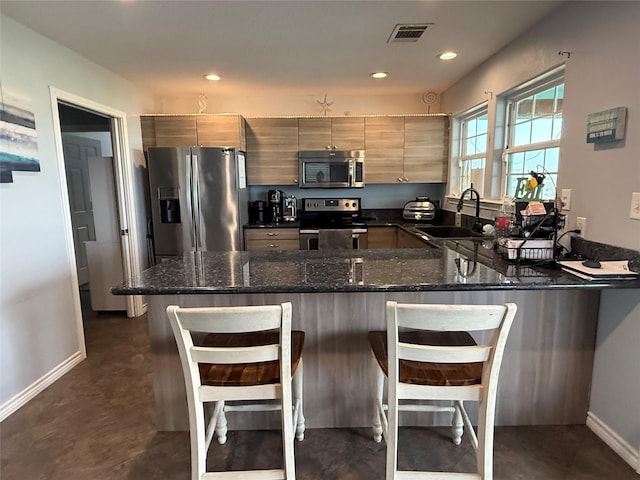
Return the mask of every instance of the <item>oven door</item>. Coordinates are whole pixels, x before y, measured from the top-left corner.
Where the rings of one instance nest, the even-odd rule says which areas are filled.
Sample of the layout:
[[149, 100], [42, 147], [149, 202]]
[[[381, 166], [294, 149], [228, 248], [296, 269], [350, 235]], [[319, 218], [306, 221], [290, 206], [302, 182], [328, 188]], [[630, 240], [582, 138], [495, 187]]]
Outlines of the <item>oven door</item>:
[[301, 229], [299, 232], [299, 244], [300, 250], [311, 250], [352, 249], [364, 249], [368, 248], [368, 232], [366, 228], [353, 228], [351, 229]]

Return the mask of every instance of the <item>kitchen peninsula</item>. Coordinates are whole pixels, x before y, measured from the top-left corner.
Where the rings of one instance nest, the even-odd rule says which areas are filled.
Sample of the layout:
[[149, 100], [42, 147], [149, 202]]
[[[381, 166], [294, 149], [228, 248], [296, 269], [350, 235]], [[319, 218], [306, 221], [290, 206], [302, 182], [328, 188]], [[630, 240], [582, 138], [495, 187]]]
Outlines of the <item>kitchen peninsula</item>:
[[[308, 428], [369, 426], [372, 414], [370, 358], [366, 332], [385, 328], [384, 301], [439, 303], [489, 303], [516, 302], [518, 313], [508, 341], [499, 391], [496, 423], [501, 425], [562, 424], [584, 424], [588, 407], [600, 291], [604, 288], [640, 288], [640, 280], [622, 281], [585, 281], [556, 269], [514, 265], [491, 259], [491, 252], [475, 256], [454, 247], [464, 247], [464, 242], [446, 242], [419, 249], [342, 250], [333, 252], [311, 251], [256, 252], [252, 251], [190, 253], [158, 265], [112, 289], [115, 295], [147, 295], [149, 310], [148, 317], [151, 339], [157, 426], [159, 430], [188, 430], [188, 422], [182, 373], [177, 352], [165, 310], [168, 305], [207, 306], [267, 304], [289, 301], [293, 304], [293, 328], [306, 331], [305, 349], [304, 407]], [[230, 420], [234, 428], [269, 428], [277, 425], [276, 417], [267, 418], [247, 414]], [[447, 419], [427, 416], [426, 425], [448, 423]]]

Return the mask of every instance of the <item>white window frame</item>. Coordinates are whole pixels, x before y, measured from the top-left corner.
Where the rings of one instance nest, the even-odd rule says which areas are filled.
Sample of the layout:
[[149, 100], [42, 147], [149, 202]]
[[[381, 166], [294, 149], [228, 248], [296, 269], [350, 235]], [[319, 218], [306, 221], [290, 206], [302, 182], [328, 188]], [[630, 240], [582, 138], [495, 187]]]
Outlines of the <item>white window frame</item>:
[[[484, 164], [483, 168], [486, 176], [488, 141], [490, 133], [490, 128], [488, 124], [486, 135], [487, 141], [483, 152], [465, 155], [465, 145], [468, 138], [466, 134], [466, 127], [469, 121], [477, 118], [486, 115], [488, 120], [488, 104], [484, 103], [466, 111], [455, 118], [453, 124], [455, 135], [452, 139], [452, 164], [456, 166], [451, 173], [450, 179], [451, 183], [451, 194], [458, 197], [463, 189], [467, 188], [462, 179], [463, 169], [463, 163], [479, 159], [484, 159]], [[478, 185], [473, 186], [482, 194], [484, 188], [484, 184]]]
[[[460, 189], [462, 190], [472, 185], [471, 171], [469, 171], [469, 186], [464, 181], [463, 174], [464, 170], [463, 165], [478, 160], [482, 160], [482, 164], [483, 176], [480, 184], [476, 183], [474, 186], [476, 190], [480, 192], [480, 196], [484, 197], [484, 180], [486, 173], [488, 142], [489, 127], [488, 129], [488, 105], [486, 105], [468, 114], [461, 119], [460, 124], [460, 137], [458, 163], [458, 174]], [[473, 137], [478, 137], [478, 135], [468, 136], [467, 127], [470, 121], [479, 119], [486, 116], [487, 124], [487, 128], [484, 134], [485, 142], [483, 151], [471, 154], [466, 154], [466, 145], [469, 139]]]
[[[514, 117], [515, 104], [524, 98], [530, 97], [548, 89], [565, 83], [564, 68], [556, 69], [514, 89], [505, 96], [506, 104], [507, 134], [505, 140], [505, 146], [502, 157], [501, 190], [503, 197], [507, 197], [507, 190], [509, 171], [509, 156], [518, 153], [549, 149], [550, 148], [560, 148], [562, 128], [560, 131], [560, 137], [551, 140], [515, 146], [509, 146], [509, 144], [515, 136], [515, 130], [516, 124]], [[537, 169], [536, 172], [545, 174], [555, 187], [557, 177], [557, 170], [553, 172], [546, 172], [541, 169]]]

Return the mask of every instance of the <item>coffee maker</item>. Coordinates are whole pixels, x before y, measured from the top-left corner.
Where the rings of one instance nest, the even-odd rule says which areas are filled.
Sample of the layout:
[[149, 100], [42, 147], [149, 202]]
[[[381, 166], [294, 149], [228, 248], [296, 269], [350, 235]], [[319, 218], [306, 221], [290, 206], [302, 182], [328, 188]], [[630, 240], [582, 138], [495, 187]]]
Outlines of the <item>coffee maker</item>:
[[296, 220], [297, 212], [296, 197], [292, 195], [290, 196], [285, 196], [283, 199], [283, 210], [282, 214], [284, 222], [293, 222]]
[[249, 218], [250, 224], [259, 225], [263, 225], [265, 222], [266, 202], [261, 200], [250, 202], [249, 207]]
[[267, 204], [268, 218], [270, 222], [274, 223], [278, 223], [282, 221], [282, 210], [283, 204], [284, 192], [280, 190], [269, 190], [267, 194]]

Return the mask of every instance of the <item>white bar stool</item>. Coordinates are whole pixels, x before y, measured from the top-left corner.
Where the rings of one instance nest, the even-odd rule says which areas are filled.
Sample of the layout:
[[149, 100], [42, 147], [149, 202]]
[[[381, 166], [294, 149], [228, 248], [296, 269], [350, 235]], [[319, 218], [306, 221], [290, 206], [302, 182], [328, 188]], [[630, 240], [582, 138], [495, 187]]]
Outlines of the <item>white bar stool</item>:
[[[284, 303], [280, 305], [227, 307], [183, 308], [174, 305], [167, 307], [167, 312], [177, 343], [185, 378], [190, 421], [192, 480], [198, 480], [218, 478], [235, 479], [295, 480], [295, 471], [293, 438], [304, 439], [305, 422], [302, 407], [302, 351], [305, 332], [291, 331], [291, 303]], [[277, 410], [281, 410], [284, 465], [283, 469], [222, 472], [206, 472], [207, 452], [215, 431], [219, 443], [225, 443], [227, 428], [224, 410]], [[204, 406], [211, 401], [214, 405], [214, 411], [206, 428]], [[225, 402], [246, 401], [238, 406]], [[202, 341], [197, 341], [203, 334], [207, 334]]]
[[[383, 434], [387, 442], [386, 480], [423, 478], [437, 480], [458, 478], [472, 480], [493, 480], [493, 444], [495, 405], [500, 367], [506, 342], [517, 308], [515, 304], [491, 305], [454, 305], [400, 304], [389, 300], [386, 304], [387, 331], [368, 332], [374, 358], [375, 384], [373, 431], [375, 441], [379, 442]], [[453, 413], [453, 443], [460, 444], [463, 424], [476, 451], [477, 473], [423, 472], [397, 471], [398, 410], [409, 411], [448, 411]], [[464, 401], [479, 401], [478, 434], [473, 428], [463, 404]], [[490, 338], [486, 345], [477, 345], [469, 331], [490, 331]], [[414, 400], [453, 400], [453, 406], [443, 406], [403, 402]], [[388, 376], [388, 405], [383, 404], [384, 377]]]

